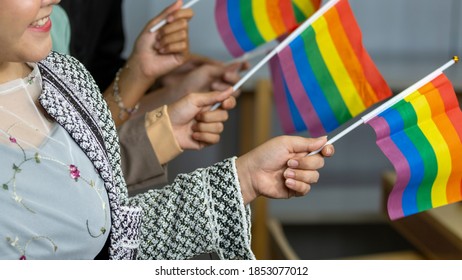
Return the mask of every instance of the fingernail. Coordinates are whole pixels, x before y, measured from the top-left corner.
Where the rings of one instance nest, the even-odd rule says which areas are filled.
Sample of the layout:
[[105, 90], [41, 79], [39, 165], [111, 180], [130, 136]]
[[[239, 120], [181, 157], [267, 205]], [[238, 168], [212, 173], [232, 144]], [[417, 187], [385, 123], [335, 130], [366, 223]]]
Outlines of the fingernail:
[[299, 165], [298, 161], [292, 159], [288, 161], [288, 165], [289, 167], [294, 168], [298, 167]]
[[288, 178], [295, 178], [295, 172], [293, 170], [287, 169], [285, 172], [285, 177]]
[[327, 147], [326, 148], [326, 155], [330, 156], [332, 153], [333, 152], [331, 147], [329, 146]]
[[286, 186], [291, 186], [291, 187], [295, 186], [295, 180], [291, 179], [287, 179], [285, 182]]

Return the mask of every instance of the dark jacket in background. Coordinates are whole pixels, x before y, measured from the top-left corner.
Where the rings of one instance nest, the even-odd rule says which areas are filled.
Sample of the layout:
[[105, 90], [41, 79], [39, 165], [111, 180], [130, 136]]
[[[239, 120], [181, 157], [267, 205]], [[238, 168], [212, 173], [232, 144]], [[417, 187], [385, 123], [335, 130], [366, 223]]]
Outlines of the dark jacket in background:
[[102, 92], [111, 84], [117, 71], [125, 62], [121, 55], [124, 48], [125, 38], [124, 36], [122, 10], [122, 0], [62, 0], [60, 4], [68, 14], [71, 26], [71, 40], [70, 51], [72, 55], [85, 65], [95, 79]]

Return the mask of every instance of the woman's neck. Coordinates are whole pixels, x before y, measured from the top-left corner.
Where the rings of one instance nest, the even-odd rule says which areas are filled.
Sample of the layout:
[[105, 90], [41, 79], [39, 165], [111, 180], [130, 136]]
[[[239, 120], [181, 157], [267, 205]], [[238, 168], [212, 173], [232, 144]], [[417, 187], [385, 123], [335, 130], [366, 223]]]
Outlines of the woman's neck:
[[26, 63], [10, 62], [2, 62], [4, 63], [0, 63], [0, 84], [1, 84], [17, 79], [23, 78], [28, 76], [32, 70]]

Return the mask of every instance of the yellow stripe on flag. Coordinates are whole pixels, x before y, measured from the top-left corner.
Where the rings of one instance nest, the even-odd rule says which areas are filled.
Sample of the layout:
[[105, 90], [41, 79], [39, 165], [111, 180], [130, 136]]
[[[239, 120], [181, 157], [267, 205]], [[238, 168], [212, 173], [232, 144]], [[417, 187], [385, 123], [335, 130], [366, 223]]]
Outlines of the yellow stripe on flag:
[[359, 95], [353, 82], [350, 77], [334, 44], [328, 29], [327, 22], [324, 17], [321, 17], [313, 23], [312, 26], [316, 34], [316, 41], [324, 61], [351, 115], [354, 116], [358, 115], [366, 109]]
[[[413, 99], [412, 104], [417, 116], [417, 125], [425, 136], [433, 148], [437, 161], [437, 165], [438, 171], [431, 190], [432, 206], [436, 207], [448, 204], [446, 193], [446, 188], [452, 168], [450, 151], [445, 139], [441, 134], [437, 126], [433, 120], [430, 105], [424, 96], [422, 96], [421, 92], [426, 92], [425, 87], [414, 93], [412, 97]], [[404, 99], [407, 101], [409, 97]], [[416, 97], [417, 93], [419, 97]]]
[[275, 1], [273, 0], [253, 0], [252, 3], [252, 10], [253, 16], [255, 20], [256, 25], [261, 35], [264, 39], [266, 41], [270, 41], [277, 37], [277, 35], [274, 31], [272, 25], [268, 16], [267, 10], [266, 1]]
[[329, 32], [334, 45], [339, 46], [337, 50], [345, 66], [349, 76], [351, 77], [356, 89], [366, 108], [378, 102], [378, 98], [368, 80], [363, 78], [364, 76], [364, 70], [354, 50], [353, 49], [348, 37], [343, 29], [339, 14], [336, 9], [333, 9], [324, 15], [324, 16], [329, 25]]
[[304, 15], [307, 18], [311, 16], [315, 11], [315, 8], [311, 0], [292, 0], [293, 4], [295, 4], [300, 10]]

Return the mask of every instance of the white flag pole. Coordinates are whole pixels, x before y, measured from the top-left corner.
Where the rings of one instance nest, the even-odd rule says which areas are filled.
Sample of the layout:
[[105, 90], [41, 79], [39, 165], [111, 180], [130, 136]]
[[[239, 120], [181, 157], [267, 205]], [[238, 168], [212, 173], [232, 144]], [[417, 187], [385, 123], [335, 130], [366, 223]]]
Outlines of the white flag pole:
[[[422, 79], [417, 82], [400, 93], [391, 98], [387, 101], [362, 117], [357, 121], [342, 131], [326, 142], [325, 146], [326, 145], [332, 144], [343, 137], [356, 128], [363, 124], [368, 122], [375, 117], [381, 113], [397, 103], [406, 97], [434, 79], [441, 74], [445, 70], [459, 61], [459, 57], [455, 56], [452, 59], [442, 66], [426, 76]], [[316, 154], [320, 152], [323, 149], [321, 148], [308, 154], [308, 156]]]
[[[158, 30], [167, 23], [166, 19], [164, 19], [158, 23], [151, 28], [150, 31], [152, 33], [156, 32]], [[186, 9], [189, 8], [201, 0], [192, 0], [182, 6], [182, 9]]]
[[329, 9], [341, 0], [331, 0], [323, 6], [308, 19], [296, 29], [276, 47], [254, 67], [237, 83], [233, 87], [234, 90], [237, 90], [253, 75], [266, 63], [273, 57], [283, 49], [287, 46], [307, 28], [315, 21], [320, 17]]
[[239, 63], [250, 60], [255, 58], [266, 54], [271, 51], [276, 47], [274, 46], [266, 46], [266, 45], [263, 47], [261, 47], [246, 53], [241, 56], [226, 62], [226, 65], [230, 65], [232, 64]]
[[[302, 24], [298, 27], [266, 56], [245, 75], [233, 86], [233, 90], [236, 91], [252, 76], [265, 64], [273, 57], [282, 50], [286, 47], [307, 28], [315, 21], [320, 17], [329, 9], [341, 0], [331, 0], [324, 5]], [[222, 103], [217, 103], [211, 108], [211, 112], [212, 111], [218, 108]]]

